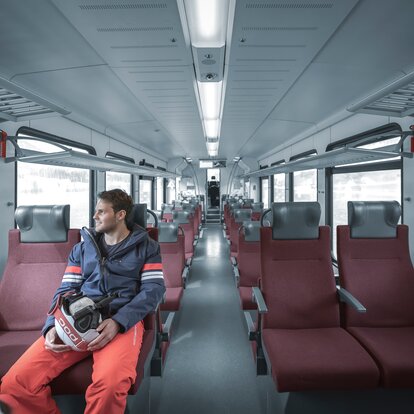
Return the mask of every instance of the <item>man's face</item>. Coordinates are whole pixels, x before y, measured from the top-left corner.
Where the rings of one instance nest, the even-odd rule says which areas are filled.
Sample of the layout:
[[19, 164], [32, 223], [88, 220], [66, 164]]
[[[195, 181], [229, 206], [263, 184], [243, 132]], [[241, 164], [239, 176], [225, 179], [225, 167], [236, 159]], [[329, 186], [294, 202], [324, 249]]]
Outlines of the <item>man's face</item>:
[[95, 231], [103, 233], [108, 233], [115, 230], [119, 222], [119, 219], [113, 209], [111, 203], [106, 202], [102, 200], [98, 200], [95, 209], [95, 213], [93, 217], [95, 221]]

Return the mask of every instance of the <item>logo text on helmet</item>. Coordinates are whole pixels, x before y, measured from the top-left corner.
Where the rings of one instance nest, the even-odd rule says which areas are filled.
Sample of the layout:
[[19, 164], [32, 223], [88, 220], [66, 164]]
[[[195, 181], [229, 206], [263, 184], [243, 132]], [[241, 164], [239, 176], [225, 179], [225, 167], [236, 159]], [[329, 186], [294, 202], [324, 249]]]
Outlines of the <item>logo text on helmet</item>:
[[79, 342], [83, 340], [72, 331], [71, 331], [70, 327], [66, 325], [65, 321], [61, 318], [58, 318], [58, 322], [61, 327], [62, 327], [63, 331], [67, 334], [70, 339], [75, 345], [79, 343]]

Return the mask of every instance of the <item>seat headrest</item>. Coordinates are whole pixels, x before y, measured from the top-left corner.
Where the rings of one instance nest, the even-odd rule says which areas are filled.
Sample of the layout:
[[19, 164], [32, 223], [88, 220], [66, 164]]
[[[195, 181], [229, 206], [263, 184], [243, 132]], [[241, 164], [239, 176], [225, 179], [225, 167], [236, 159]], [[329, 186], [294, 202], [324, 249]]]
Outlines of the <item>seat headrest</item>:
[[176, 223], [181, 224], [185, 224], [190, 222], [189, 219], [190, 213], [189, 211], [179, 210], [173, 210], [173, 221]]
[[250, 209], [235, 209], [233, 212], [234, 219], [236, 223], [240, 223], [246, 220], [251, 220], [252, 212], [252, 210]]
[[321, 209], [318, 202], [284, 202], [282, 203], [272, 203], [272, 215], [273, 219], [272, 223], [273, 233], [273, 239], [289, 239], [294, 240], [317, 239], [319, 238], [319, 224], [321, 213]]
[[162, 243], [170, 243], [177, 242], [178, 238], [178, 223], [167, 223], [161, 222], [158, 226], [158, 241]]
[[195, 206], [193, 204], [187, 203], [183, 203], [182, 205], [182, 209], [185, 211], [189, 211], [191, 212], [195, 210]]
[[251, 208], [254, 200], [252, 199], [246, 199], [244, 200], [243, 201], [243, 207], [246, 208]]
[[395, 238], [397, 235], [397, 225], [401, 215], [401, 205], [396, 201], [348, 201], [348, 225], [350, 226], [351, 238]]
[[240, 209], [242, 207], [241, 203], [232, 203], [230, 204], [230, 208], [233, 212], [236, 209]]
[[136, 224], [140, 226], [145, 229], [147, 226], [147, 205], [146, 203], [143, 203], [139, 204], [134, 204], [132, 208], [131, 212], [128, 218], [127, 223], [128, 227], [131, 228]]
[[163, 213], [172, 213], [173, 207], [173, 205], [167, 204], [162, 204], [161, 209]]
[[258, 212], [262, 211], [264, 207], [264, 203], [262, 202], [258, 202], [260, 203], [253, 203], [252, 205], [252, 209], [254, 212]]
[[70, 225], [70, 205], [35, 205], [31, 206], [20, 206], [16, 208], [15, 215], [15, 220], [21, 231], [21, 243], [37, 243], [66, 242], [68, 230]]
[[244, 232], [245, 238], [244, 236], [245, 241], [253, 242], [260, 241], [260, 222], [258, 221], [243, 221]]

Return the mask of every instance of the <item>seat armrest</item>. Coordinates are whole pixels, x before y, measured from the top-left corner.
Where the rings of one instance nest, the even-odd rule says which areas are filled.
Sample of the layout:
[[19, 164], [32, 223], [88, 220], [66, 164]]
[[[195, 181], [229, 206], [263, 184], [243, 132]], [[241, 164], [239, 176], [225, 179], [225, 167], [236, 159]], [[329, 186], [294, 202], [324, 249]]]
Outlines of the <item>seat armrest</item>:
[[230, 255], [230, 259], [233, 266], [237, 266], [237, 261], [235, 257], [231, 256]]
[[248, 311], [244, 311], [244, 314], [247, 326], [248, 333], [248, 337], [250, 341], [254, 341], [257, 340], [257, 333], [256, 328], [250, 313]]
[[253, 301], [257, 303], [258, 311], [260, 314], [267, 313], [268, 311], [268, 309], [262, 294], [261, 290], [257, 287], [252, 287], [252, 297]]
[[186, 266], [189, 267], [191, 266], [192, 262], [192, 257], [190, 257], [186, 259]]
[[187, 266], [185, 266], [182, 273], [182, 279], [183, 287], [185, 290], [189, 274], [189, 267]]
[[237, 266], [233, 266], [233, 270], [236, 286], [237, 287], [239, 287], [240, 281], [240, 274]]
[[339, 286], [337, 286], [337, 291], [341, 302], [345, 303], [351, 306], [360, 313], [364, 313], [366, 312], [366, 308], [349, 292], [345, 289]]
[[161, 340], [164, 342], [169, 342], [170, 340], [170, 336], [171, 328], [175, 314], [174, 312], [170, 312], [167, 317], [167, 319], [166, 321], [162, 326]]

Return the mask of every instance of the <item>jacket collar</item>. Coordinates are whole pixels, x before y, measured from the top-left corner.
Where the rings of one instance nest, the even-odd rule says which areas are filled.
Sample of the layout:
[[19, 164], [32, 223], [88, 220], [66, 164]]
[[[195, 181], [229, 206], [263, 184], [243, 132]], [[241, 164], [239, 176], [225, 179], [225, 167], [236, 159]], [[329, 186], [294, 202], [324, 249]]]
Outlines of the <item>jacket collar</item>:
[[[135, 245], [145, 240], [149, 237], [145, 229], [144, 229], [138, 225], [134, 225], [125, 248], [129, 247], [131, 245]], [[97, 243], [103, 235], [103, 233], [99, 233], [93, 228], [85, 229], [87, 228], [83, 227], [80, 232], [82, 237], [85, 242], [89, 241]], [[94, 240], [90, 240], [90, 234]]]

